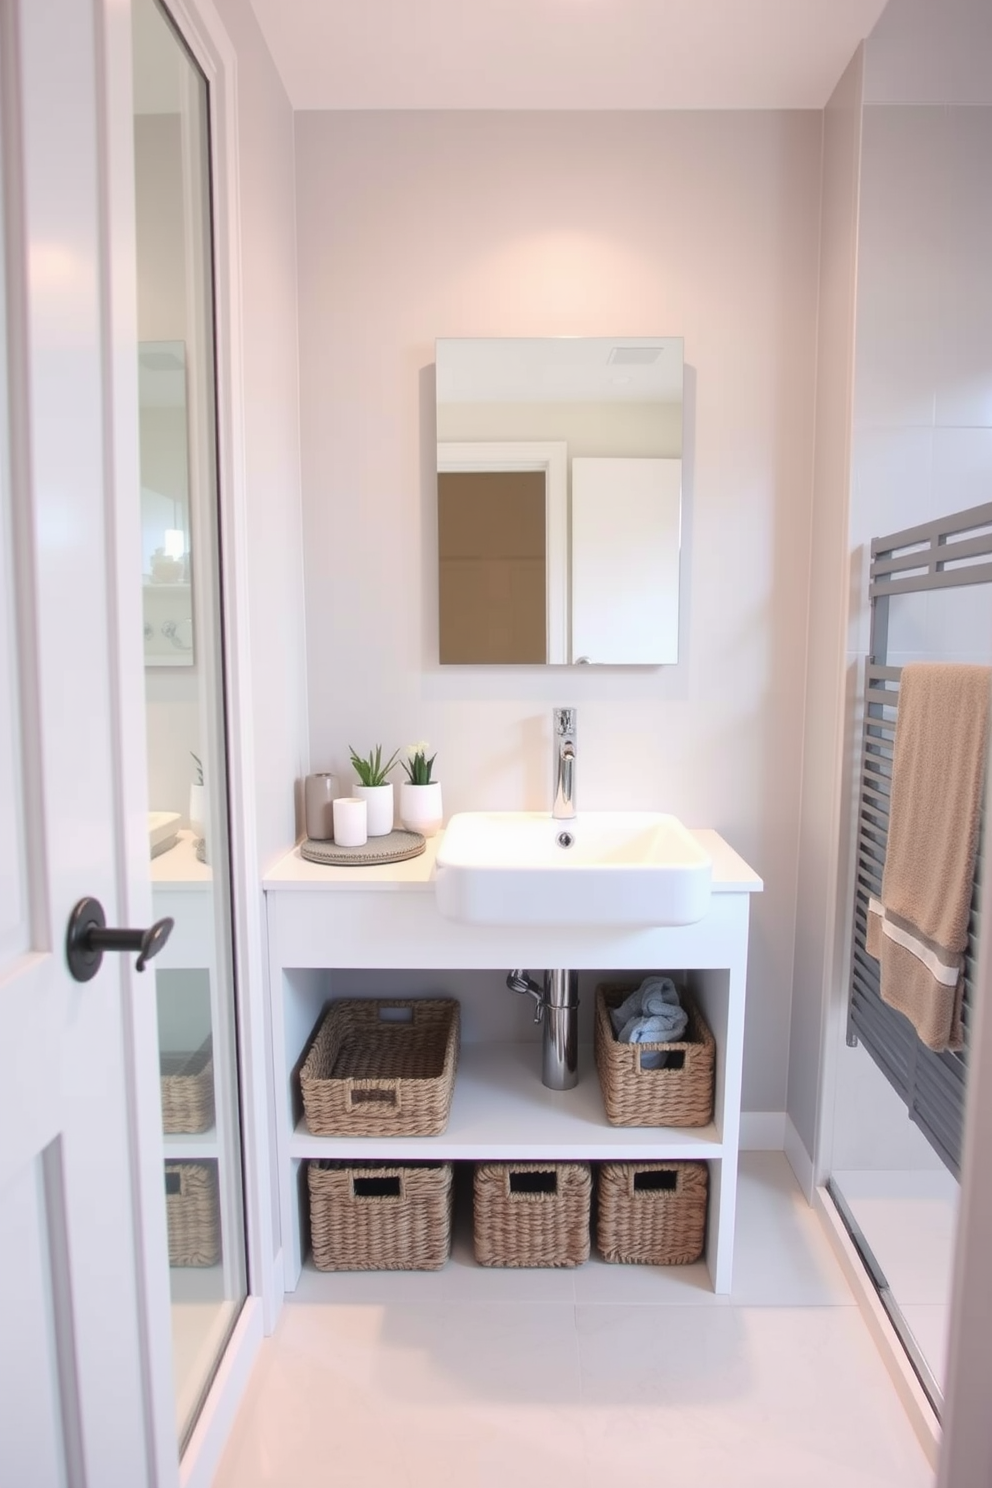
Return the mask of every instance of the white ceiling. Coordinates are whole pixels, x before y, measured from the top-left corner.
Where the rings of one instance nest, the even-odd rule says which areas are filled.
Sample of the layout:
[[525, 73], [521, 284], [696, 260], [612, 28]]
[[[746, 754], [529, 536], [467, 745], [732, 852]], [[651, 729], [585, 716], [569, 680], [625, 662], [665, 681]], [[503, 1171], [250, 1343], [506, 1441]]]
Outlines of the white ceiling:
[[[438, 404], [467, 403], [681, 402], [683, 386], [683, 339], [658, 337], [587, 338], [577, 337], [534, 338], [442, 338], [436, 342], [436, 387]], [[642, 364], [630, 364], [638, 350], [646, 357]]]
[[886, 0], [250, 0], [293, 105], [297, 109], [679, 109], [822, 108], [860, 41], [873, 29]]

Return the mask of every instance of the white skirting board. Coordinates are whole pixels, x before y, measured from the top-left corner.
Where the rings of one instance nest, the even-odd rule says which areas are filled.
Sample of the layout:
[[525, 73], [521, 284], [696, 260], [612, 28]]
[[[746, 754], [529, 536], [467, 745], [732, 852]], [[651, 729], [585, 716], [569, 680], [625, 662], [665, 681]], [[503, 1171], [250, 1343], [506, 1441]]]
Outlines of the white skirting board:
[[784, 1150], [797, 1181], [808, 1202], [812, 1205], [814, 1201], [814, 1168], [813, 1161], [791, 1119], [786, 1113], [784, 1123]]
[[787, 1117], [785, 1111], [741, 1111], [740, 1146], [741, 1150], [763, 1151], [782, 1151], [785, 1147], [786, 1125]]

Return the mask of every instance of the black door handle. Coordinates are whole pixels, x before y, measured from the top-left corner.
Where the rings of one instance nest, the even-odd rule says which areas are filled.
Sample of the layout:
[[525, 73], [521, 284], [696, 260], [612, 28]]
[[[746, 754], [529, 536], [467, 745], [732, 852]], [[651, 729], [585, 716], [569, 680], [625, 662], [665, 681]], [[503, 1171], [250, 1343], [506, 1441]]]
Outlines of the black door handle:
[[135, 930], [107, 928], [104, 912], [99, 900], [89, 897], [78, 901], [70, 916], [66, 938], [66, 957], [70, 972], [77, 981], [84, 982], [92, 978], [100, 968], [105, 951], [139, 951], [135, 970], [143, 971], [147, 963], [164, 947], [174, 926], [173, 918], [163, 918], [145, 930]]

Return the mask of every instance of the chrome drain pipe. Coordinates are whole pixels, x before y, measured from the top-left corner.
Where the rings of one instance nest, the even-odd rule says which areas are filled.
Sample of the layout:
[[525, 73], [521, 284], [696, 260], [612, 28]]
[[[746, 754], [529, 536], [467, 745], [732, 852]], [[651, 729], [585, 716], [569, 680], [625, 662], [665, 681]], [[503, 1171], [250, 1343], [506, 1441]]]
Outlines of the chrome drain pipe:
[[546, 1087], [555, 1090], [571, 1089], [577, 1084], [578, 1020], [578, 972], [561, 969], [545, 971], [543, 988], [523, 969], [511, 971], [506, 978], [509, 990], [533, 997], [536, 1004], [534, 1021], [543, 1024], [542, 1045], [542, 1081]]

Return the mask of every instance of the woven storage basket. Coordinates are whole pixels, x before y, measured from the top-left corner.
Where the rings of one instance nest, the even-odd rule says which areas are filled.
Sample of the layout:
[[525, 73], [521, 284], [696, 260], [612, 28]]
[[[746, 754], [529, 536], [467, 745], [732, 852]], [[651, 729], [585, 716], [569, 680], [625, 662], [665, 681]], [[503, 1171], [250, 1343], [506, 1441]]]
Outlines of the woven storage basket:
[[653, 1162], [605, 1164], [599, 1169], [597, 1244], [606, 1261], [672, 1265], [694, 1263], [702, 1254], [705, 1236], [708, 1171], [705, 1163], [688, 1161], [667, 1163]]
[[[621, 1004], [637, 984], [598, 984], [596, 991], [595, 1030], [595, 1057], [608, 1120], [614, 1126], [663, 1126], [686, 1127], [707, 1125], [712, 1115], [716, 1048], [713, 1037], [691, 995], [681, 988], [678, 995], [689, 1016], [685, 1039], [669, 1043], [622, 1044], [616, 1038], [608, 1013]], [[665, 1067], [645, 1070], [641, 1065], [641, 1051], [664, 1051], [669, 1057]]]
[[191, 1053], [160, 1053], [161, 1095], [163, 1130], [166, 1134], [195, 1134], [208, 1130], [214, 1123], [214, 1098], [212, 1048], [212, 1041], [209, 1037], [198, 1051]]
[[216, 1165], [190, 1162], [165, 1164], [166, 1202], [170, 1266], [179, 1267], [204, 1267], [216, 1264], [220, 1258], [220, 1222]]
[[438, 1135], [445, 1130], [449, 1116], [459, 1051], [459, 1003], [450, 999], [416, 1000], [343, 1000], [332, 1003], [325, 1014], [301, 1070], [300, 1079], [308, 1129], [313, 1135], [410, 1136]]
[[414, 1166], [379, 1164], [357, 1165], [323, 1160], [308, 1163], [313, 1262], [319, 1270], [437, 1270], [444, 1266], [450, 1254], [453, 1183], [452, 1164], [426, 1164]]
[[506, 1163], [477, 1165], [474, 1178], [474, 1247], [476, 1260], [483, 1266], [526, 1267], [575, 1267], [588, 1260], [590, 1249], [591, 1170], [587, 1163]]

